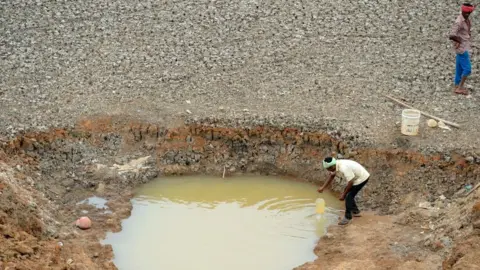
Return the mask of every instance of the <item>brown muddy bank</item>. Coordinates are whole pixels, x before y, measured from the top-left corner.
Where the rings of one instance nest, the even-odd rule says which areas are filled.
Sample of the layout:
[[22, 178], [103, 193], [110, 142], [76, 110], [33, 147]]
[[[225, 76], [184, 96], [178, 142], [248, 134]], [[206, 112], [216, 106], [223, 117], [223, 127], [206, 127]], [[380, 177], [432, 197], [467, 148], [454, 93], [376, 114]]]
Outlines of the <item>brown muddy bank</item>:
[[[324, 156], [332, 154], [357, 160], [366, 166], [372, 173], [372, 179], [359, 200], [361, 205], [382, 214], [396, 215], [393, 219], [380, 224], [375, 216], [365, 218], [349, 228], [347, 235], [338, 228], [332, 228], [330, 238], [320, 242], [332, 247], [340, 243], [354, 243], [362, 230], [381, 232], [383, 238], [371, 235], [378, 246], [403, 243], [402, 248], [392, 247], [392, 254], [371, 253], [368, 258], [373, 263], [381, 257], [388, 261], [397, 260], [428, 264], [427, 258], [435, 258], [438, 265], [446, 258], [445, 267], [454, 266], [464, 258], [477, 258], [460, 247], [455, 247], [455, 243], [476, 233], [475, 227], [479, 218], [472, 206], [478, 196], [474, 191], [468, 198], [455, 194], [467, 184], [475, 185], [480, 179], [480, 168], [477, 157], [463, 157], [454, 153], [442, 153], [427, 155], [401, 149], [375, 149], [354, 147], [355, 143], [340, 140], [326, 133], [268, 126], [244, 128], [230, 127], [212, 123], [198, 123], [169, 128], [120, 118], [103, 117], [83, 120], [72, 129], [61, 129], [25, 134], [3, 144], [0, 154], [2, 168], [0, 178], [0, 256], [2, 267], [10, 269], [116, 269], [109, 261], [112, 256], [111, 246], [100, 246], [99, 239], [104, 237], [107, 230], [121, 230], [120, 221], [130, 215], [132, 188], [157, 176], [177, 174], [209, 174], [213, 175], [247, 173], [287, 175], [318, 183], [326, 178], [320, 167], [320, 161]], [[91, 195], [101, 196], [109, 200], [110, 214], [86, 205], [76, 204]], [[71, 224], [80, 216], [85, 215], [82, 210], [93, 220], [92, 230], [79, 231]], [[345, 248], [318, 256], [336, 256], [334, 260], [346, 260], [357, 251]], [[401, 231], [423, 236], [407, 239]], [[304, 269], [324, 269], [317, 262]], [[333, 187], [338, 190], [342, 186], [337, 182]], [[391, 263], [394, 268], [401, 264]], [[420, 208], [419, 203], [427, 207]]]

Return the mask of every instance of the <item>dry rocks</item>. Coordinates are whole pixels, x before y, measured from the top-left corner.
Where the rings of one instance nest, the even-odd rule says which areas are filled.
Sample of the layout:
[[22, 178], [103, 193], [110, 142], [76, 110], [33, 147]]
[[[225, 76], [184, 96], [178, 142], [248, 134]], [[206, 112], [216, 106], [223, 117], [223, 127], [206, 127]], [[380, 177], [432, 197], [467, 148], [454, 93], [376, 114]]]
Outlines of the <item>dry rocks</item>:
[[6, 238], [15, 238], [16, 235], [15, 235], [14, 231], [10, 229], [10, 228], [5, 225], [1, 225], [0, 223], [0, 233]]
[[[138, 3], [118, 0], [98, 3], [94, 1], [81, 2], [44, 1], [29, 5], [17, 0], [4, 2], [0, 29], [4, 37], [0, 50], [2, 57], [0, 85], [0, 134], [7, 135], [61, 126], [71, 126], [79, 116], [99, 113], [124, 114], [155, 121], [168, 121], [184, 117], [188, 119], [218, 117], [216, 107], [223, 119], [255, 125], [273, 122], [286, 126], [304, 123], [308, 127], [326, 130], [345, 130], [348, 135], [359, 135], [363, 143], [392, 145], [392, 135], [399, 133], [394, 124], [400, 117], [400, 108], [377, 97], [376, 93], [387, 92], [407, 98], [408, 103], [452, 120], [470, 123], [460, 130], [446, 134], [437, 128], [424, 132], [430, 139], [417, 143], [424, 147], [431, 146], [441, 150], [479, 144], [478, 128], [474, 116], [480, 112], [475, 99], [456, 97], [450, 94], [454, 66], [450, 44], [445, 35], [458, 13], [458, 4], [417, 0], [412, 2], [360, 1], [335, 2], [253, 1], [243, 3], [227, 1], [170, 1], [160, 4], [152, 2]], [[472, 76], [470, 83], [475, 86], [477, 78]]]
[[20, 243], [19, 243], [14, 247], [15, 251], [16, 251], [23, 255], [29, 255], [34, 253], [32, 252], [34, 252], [32, 248], [24, 244]]
[[472, 223], [474, 229], [480, 229], [480, 219], [475, 221]]

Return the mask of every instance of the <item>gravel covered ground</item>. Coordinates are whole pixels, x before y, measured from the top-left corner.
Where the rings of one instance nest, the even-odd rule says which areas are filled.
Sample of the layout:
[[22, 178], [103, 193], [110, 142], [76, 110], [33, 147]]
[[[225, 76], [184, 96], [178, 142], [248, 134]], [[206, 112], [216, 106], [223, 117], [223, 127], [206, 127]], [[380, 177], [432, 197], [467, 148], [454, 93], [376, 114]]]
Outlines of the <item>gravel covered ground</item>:
[[[320, 126], [349, 135], [356, 135], [367, 144], [436, 150], [459, 150], [473, 155], [480, 144], [478, 90], [468, 97], [452, 95], [454, 59], [447, 36], [451, 24], [459, 13], [459, 2], [418, 0], [308, 1], [267, 0], [231, 1], [216, 0], [180, 1], [87, 0], [83, 1], [10, 0], [0, 2], [0, 133], [7, 137], [20, 130], [72, 125], [79, 117], [94, 114], [124, 114], [152, 121], [164, 121], [179, 117], [202, 118], [213, 116], [228, 120], [242, 119], [247, 123], [275, 122], [290, 125]], [[400, 135], [398, 124], [402, 108], [386, 100], [380, 94], [391, 94], [422, 110], [462, 125], [460, 130], [421, 129], [421, 136], [407, 140]], [[474, 56], [472, 78], [468, 82], [475, 90], [478, 80], [479, 64]], [[473, 16], [473, 36], [478, 38], [476, 11]]]

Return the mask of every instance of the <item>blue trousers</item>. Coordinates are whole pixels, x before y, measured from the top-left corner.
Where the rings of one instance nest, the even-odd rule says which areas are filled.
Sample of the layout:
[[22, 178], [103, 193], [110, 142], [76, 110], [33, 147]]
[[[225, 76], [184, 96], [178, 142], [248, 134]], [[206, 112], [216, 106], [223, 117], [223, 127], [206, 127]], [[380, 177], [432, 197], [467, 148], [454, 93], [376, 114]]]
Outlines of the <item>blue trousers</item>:
[[456, 54], [456, 69], [454, 82], [456, 87], [457, 86], [459, 85], [462, 78], [467, 76], [471, 74], [471, 63], [470, 59], [469, 54], [466, 50], [463, 54]]

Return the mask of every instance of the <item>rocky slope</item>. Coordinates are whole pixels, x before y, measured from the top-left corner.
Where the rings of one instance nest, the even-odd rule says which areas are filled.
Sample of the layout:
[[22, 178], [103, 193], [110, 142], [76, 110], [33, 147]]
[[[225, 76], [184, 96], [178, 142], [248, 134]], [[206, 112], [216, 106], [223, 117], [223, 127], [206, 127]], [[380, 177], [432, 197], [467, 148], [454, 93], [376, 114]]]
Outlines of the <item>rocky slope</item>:
[[[2, 63], [0, 67], [0, 132], [8, 136], [23, 130], [71, 126], [79, 116], [97, 113], [125, 114], [162, 122], [182, 116], [193, 118], [217, 117], [231, 121], [246, 119], [254, 124], [273, 121], [290, 126], [297, 123], [309, 128], [315, 124], [353, 136], [360, 136], [363, 142], [373, 145], [418, 147], [423, 150], [463, 150], [472, 153], [480, 138], [477, 117], [479, 112], [477, 91], [468, 98], [451, 94], [454, 60], [446, 35], [459, 10], [456, 2], [416, 0], [402, 1], [241, 1], [145, 1], [139, 2], [122, 0], [108, 1], [13, 1], [2, 2], [0, 25]], [[404, 98], [410, 105], [463, 125], [461, 130], [423, 130], [421, 136], [402, 144], [397, 142], [401, 108], [385, 100], [380, 94], [389, 94]], [[476, 58], [474, 57], [472, 78], [468, 83], [474, 86], [478, 82]], [[472, 35], [477, 38], [475, 27]]]

